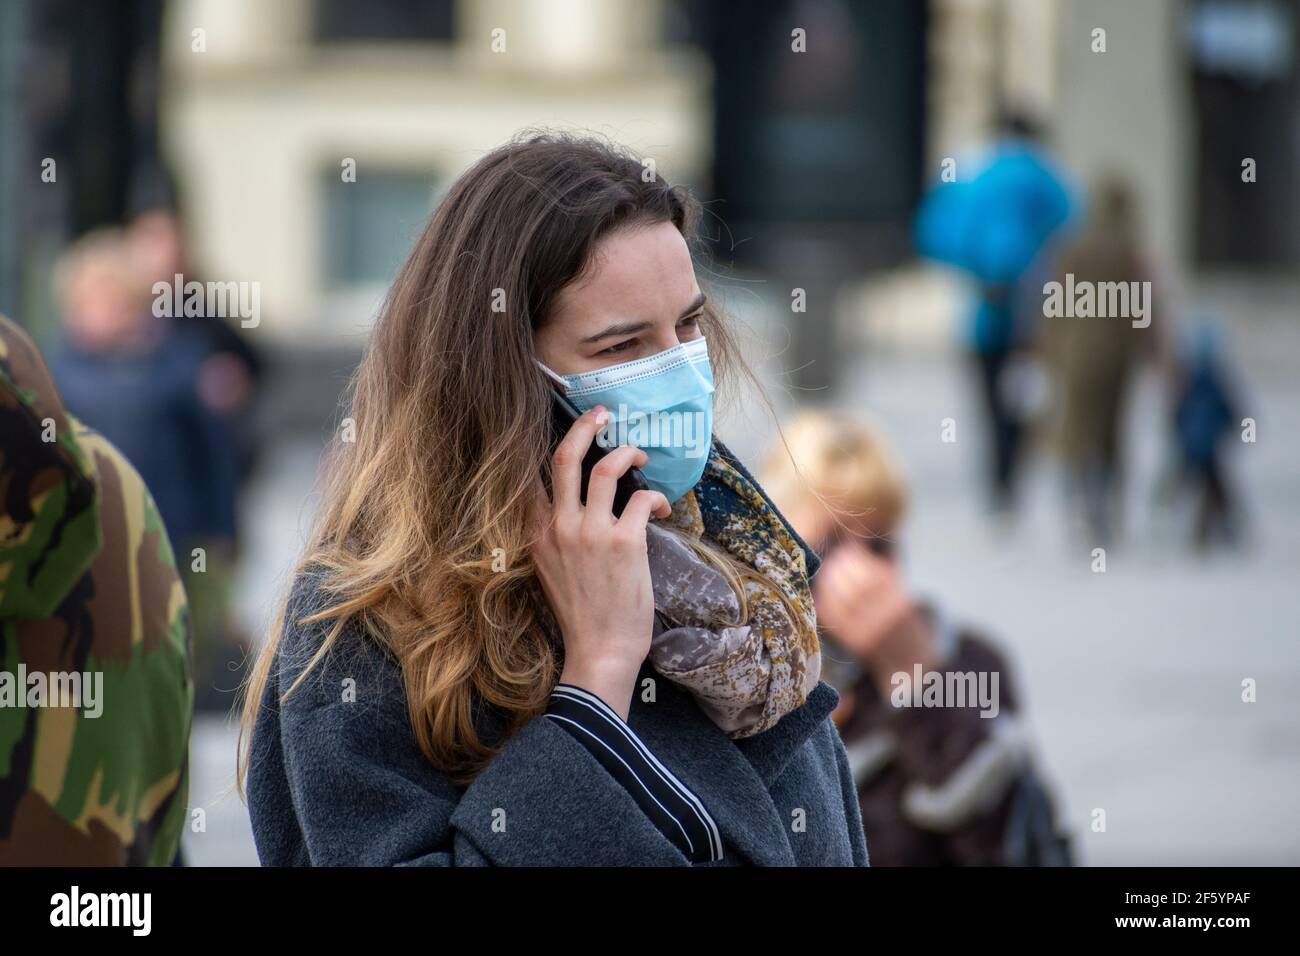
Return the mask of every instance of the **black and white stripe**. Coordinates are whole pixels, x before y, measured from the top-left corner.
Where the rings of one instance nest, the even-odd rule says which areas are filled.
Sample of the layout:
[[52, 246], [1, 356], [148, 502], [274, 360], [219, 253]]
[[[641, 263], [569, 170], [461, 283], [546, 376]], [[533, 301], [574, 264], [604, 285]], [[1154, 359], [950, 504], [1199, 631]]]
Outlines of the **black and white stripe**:
[[574, 736], [628, 792], [657, 827], [694, 863], [722, 860], [722, 843], [716, 824], [701, 800], [659, 761], [627, 724], [598, 696], [572, 685], [559, 684], [551, 694], [546, 715]]

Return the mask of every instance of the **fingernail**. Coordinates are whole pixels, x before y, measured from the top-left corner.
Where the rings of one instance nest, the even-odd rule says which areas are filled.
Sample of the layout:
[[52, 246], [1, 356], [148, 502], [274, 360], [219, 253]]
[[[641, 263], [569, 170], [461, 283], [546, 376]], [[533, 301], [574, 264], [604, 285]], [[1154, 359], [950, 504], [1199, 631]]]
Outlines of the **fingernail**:
[[597, 424], [602, 426], [608, 422], [610, 416], [607, 411], [601, 410], [603, 411], [598, 412], [595, 419]]

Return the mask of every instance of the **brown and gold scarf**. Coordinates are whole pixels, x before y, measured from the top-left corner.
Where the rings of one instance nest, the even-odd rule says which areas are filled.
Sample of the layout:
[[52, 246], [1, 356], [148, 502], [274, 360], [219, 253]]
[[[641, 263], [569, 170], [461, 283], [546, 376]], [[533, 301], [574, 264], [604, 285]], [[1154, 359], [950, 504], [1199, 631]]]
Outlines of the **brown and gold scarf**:
[[[819, 681], [821, 658], [804, 551], [754, 484], [716, 451], [711, 453], [702, 482], [673, 505], [672, 516], [648, 525], [648, 551], [656, 608], [655, 631], [649, 657], [655, 670], [693, 694], [700, 708], [732, 739], [749, 737], [767, 730], [802, 703]], [[727, 625], [740, 619], [740, 600], [721, 571], [705, 561], [664, 526], [697, 540], [704, 539], [756, 572], [742, 578], [748, 612], [746, 623]]]

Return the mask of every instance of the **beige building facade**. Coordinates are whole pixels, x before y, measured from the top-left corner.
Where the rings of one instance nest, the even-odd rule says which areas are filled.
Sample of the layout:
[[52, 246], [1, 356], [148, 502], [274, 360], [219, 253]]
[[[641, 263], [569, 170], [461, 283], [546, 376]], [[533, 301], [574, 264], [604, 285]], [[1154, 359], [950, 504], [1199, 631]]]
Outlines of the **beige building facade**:
[[[360, 275], [344, 259], [369, 260], [369, 240], [402, 248], [442, 188], [488, 150], [529, 127], [588, 130], [623, 143], [676, 179], [697, 183], [710, 166], [709, 65], [700, 52], [662, 42], [664, 6], [654, 0], [466, 0], [454, 3], [452, 36], [436, 40], [320, 40], [315, 30], [312, 0], [178, 0], [169, 7], [164, 35], [163, 125], [165, 154], [178, 172], [197, 263], [213, 279], [260, 282], [268, 342], [310, 336], [349, 338], [366, 330], [396, 264], [387, 259]], [[352, 200], [342, 192], [351, 164], [360, 198], [380, 181], [379, 199]], [[353, 249], [338, 234], [340, 221], [360, 230]], [[401, 235], [383, 234], [385, 215], [404, 231]], [[380, 233], [369, 237], [358, 222]]]

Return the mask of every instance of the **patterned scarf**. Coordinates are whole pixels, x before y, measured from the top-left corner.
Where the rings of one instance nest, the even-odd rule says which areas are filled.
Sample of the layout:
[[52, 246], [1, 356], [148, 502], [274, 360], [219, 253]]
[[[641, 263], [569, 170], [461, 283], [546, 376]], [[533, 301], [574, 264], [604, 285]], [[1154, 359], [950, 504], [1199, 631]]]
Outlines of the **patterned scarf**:
[[[821, 658], [804, 552], [754, 484], [717, 452], [711, 451], [702, 482], [673, 505], [672, 516], [648, 525], [648, 552], [656, 609], [655, 631], [649, 657], [654, 669], [694, 695], [701, 709], [733, 740], [765, 732], [802, 703], [819, 681]], [[757, 574], [742, 579], [748, 610], [747, 623], [727, 625], [740, 619], [740, 601], [722, 573], [702, 559], [663, 526], [724, 550]]]

